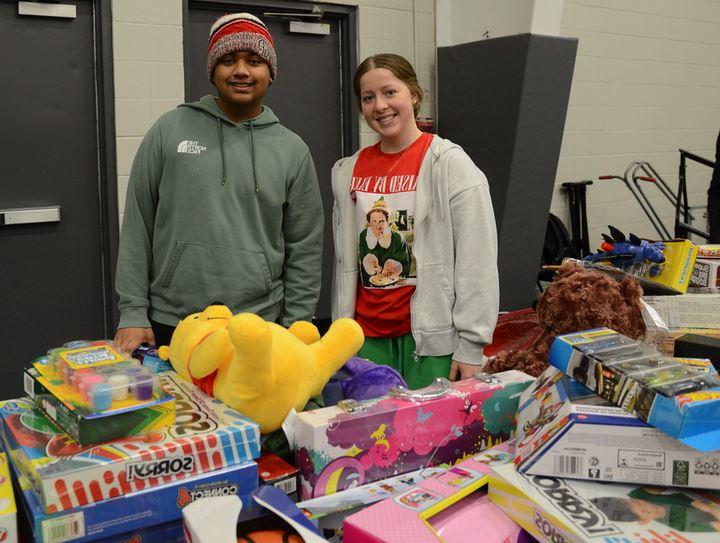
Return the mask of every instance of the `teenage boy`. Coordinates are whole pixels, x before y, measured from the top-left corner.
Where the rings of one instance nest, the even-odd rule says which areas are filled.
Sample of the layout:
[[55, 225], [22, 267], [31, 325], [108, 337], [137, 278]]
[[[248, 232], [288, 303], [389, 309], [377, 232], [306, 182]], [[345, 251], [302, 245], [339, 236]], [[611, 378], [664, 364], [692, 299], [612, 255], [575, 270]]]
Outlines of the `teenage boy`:
[[313, 161], [307, 146], [298, 136], [281, 125], [272, 111], [262, 101], [278, 70], [272, 36], [261, 20], [245, 12], [222, 16], [211, 26], [207, 59], [207, 76], [217, 91], [217, 97], [207, 95], [197, 102], [184, 104], [160, 117], [144, 138], [131, 169], [119, 249], [116, 288], [119, 298], [120, 320], [115, 338], [118, 347], [130, 352], [141, 343], [168, 344], [175, 326], [182, 318], [219, 301], [235, 312], [253, 312], [272, 322], [280, 318], [283, 325], [312, 318], [319, 295], [322, 254], [323, 209]]

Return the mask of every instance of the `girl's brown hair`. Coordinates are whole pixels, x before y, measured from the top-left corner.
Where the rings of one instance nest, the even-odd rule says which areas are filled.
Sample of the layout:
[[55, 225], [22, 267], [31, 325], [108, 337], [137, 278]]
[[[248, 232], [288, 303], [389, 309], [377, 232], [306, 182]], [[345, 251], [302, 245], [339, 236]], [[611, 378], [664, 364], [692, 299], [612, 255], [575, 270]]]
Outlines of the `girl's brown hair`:
[[411, 64], [403, 57], [399, 55], [386, 53], [374, 55], [367, 58], [357, 67], [353, 81], [353, 88], [358, 101], [359, 108], [362, 109], [360, 82], [363, 75], [373, 69], [382, 68], [389, 70], [393, 75], [406, 84], [417, 101], [413, 104], [414, 114], [418, 115], [423, 96], [423, 91], [417, 80], [417, 76]]

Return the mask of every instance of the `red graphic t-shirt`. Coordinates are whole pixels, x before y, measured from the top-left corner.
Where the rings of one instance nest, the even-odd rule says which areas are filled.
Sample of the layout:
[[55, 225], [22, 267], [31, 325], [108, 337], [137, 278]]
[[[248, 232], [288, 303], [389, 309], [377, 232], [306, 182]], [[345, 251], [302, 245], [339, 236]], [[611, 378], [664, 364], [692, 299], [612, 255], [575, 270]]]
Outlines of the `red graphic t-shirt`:
[[412, 251], [417, 175], [432, 138], [432, 134], [424, 133], [404, 151], [392, 154], [381, 152], [379, 143], [362, 150], [354, 168], [350, 191], [355, 203], [358, 238], [359, 282], [355, 317], [367, 337], [397, 337], [410, 332], [410, 301], [416, 285], [416, 268]]

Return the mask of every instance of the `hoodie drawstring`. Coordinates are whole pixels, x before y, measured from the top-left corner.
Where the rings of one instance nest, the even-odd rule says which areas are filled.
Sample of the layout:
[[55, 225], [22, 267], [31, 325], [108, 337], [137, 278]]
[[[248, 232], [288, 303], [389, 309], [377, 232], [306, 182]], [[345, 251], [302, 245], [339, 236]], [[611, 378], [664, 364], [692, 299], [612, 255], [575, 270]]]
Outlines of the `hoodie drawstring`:
[[257, 193], [259, 192], [259, 188], [256, 175], [255, 153], [254, 150], [254, 134], [253, 121], [252, 118], [249, 122], [250, 128], [250, 137], [251, 157], [252, 167], [253, 179], [255, 186], [255, 192]]
[[221, 184], [224, 186], [226, 183], [226, 167], [225, 160], [224, 139], [221, 120], [218, 118], [216, 118], [218, 130], [220, 147], [221, 155], [222, 171]]

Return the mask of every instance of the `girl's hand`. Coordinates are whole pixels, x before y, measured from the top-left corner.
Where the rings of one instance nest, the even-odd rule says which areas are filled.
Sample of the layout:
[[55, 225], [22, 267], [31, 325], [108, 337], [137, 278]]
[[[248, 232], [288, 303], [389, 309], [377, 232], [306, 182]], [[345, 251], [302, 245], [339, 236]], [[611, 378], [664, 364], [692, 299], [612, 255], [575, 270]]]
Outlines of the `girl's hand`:
[[452, 360], [449, 377], [450, 382], [451, 381], [467, 379], [472, 377], [481, 370], [481, 366], [463, 363], [455, 360]]

